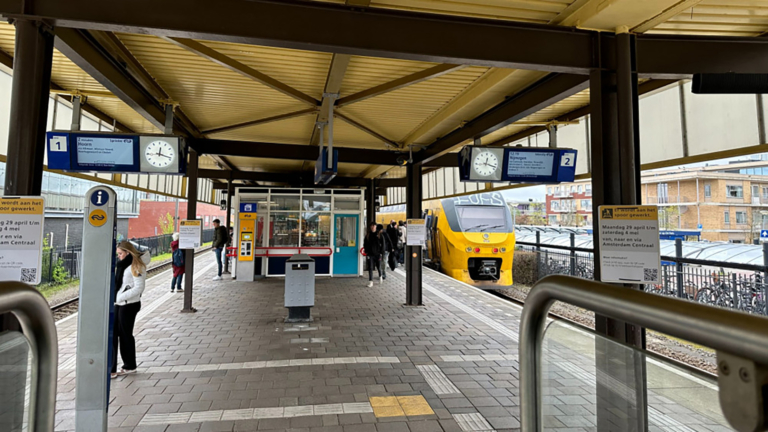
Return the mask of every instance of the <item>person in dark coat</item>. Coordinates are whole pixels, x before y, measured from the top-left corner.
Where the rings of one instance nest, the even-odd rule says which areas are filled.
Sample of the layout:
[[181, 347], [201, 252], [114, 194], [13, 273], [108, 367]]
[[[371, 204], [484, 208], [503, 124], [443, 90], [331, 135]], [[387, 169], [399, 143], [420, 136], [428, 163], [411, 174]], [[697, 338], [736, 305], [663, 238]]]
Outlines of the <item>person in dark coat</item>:
[[380, 239], [382, 246], [383, 253], [382, 254], [382, 275], [381, 282], [386, 279], [386, 268], [388, 264], [393, 271], [396, 268], [394, 267], [391, 260], [394, 258], [394, 245], [390, 237], [382, 224], [377, 224], [377, 234]]
[[171, 286], [171, 290], [172, 294], [174, 291], [183, 292], [182, 280], [185, 272], [185, 266], [176, 266], [173, 262], [173, 256], [175, 252], [179, 249], [179, 233], [173, 233], [172, 237], [173, 241], [171, 242], [172, 262], [173, 277]]
[[398, 249], [399, 230], [397, 224], [395, 220], [391, 220], [390, 224], [386, 228], [386, 232], [392, 244], [392, 252], [391, 250], [389, 261], [396, 263], [399, 262], [399, 247]]
[[369, 229], [364, 239], [363, 245], [368, 263], [369, 280], [368, 287], [373, 287], [373, 271], [374, 267], [378, 270], [380, 281], [382, 280], [381, 259], [383, 250], [380, 237], [377, 234], [375, 221], [369, 225]]

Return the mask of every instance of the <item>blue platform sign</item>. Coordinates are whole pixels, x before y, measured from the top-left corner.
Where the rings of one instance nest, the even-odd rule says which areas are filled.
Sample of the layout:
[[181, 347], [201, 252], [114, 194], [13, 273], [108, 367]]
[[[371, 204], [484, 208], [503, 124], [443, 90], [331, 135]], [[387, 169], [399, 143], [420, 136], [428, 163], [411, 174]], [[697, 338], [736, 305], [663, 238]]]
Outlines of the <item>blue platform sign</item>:
[[240, 213], [256, 213], [257, 211], [257, 204], [255, 203], [240, 203]]
[[551, 183], [570, 182], [574, 181], [576, 166], [577, 150], [569, 149], [532, 148], [515, 147], [496, 148], [477, 146], [465, 146], [459, 154], [460, 181], [479, 182]]
[[328, 158], [328, 151], [326, 148], [322, 148], [315, 166], [315, 174], [314, 179], [316, 184], [328, 184], [337, 175], [338, 169], [338, 150], [333, 150], [332, 156], [333, 158], [330, 164]]
[[53, 169], [74, 172], [154, 173], [171, 174], [184, 173], [185, 161], [177, 137], [138, 135], [132, 134], [54, 131], [47, 132], [46, 147], [48, 158], [48, 168]]
[[760, 234], [760, 238], [763, 239], [768, 240], [768, 230], [761, 230]]

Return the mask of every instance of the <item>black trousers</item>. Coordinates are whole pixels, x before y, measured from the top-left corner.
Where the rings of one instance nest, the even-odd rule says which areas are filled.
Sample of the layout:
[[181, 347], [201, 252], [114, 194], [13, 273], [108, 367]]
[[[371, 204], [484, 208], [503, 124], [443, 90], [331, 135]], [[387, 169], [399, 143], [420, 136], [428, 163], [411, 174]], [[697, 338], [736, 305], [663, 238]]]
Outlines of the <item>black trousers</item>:
[[117, 358], [118, 346], [123, 363], [123, 369], [129, 370], [133, 370], [137, 368], [135, 339], [133, 333], [136, 317], [141, 308], [141, 302], [137, 302], [122, 306], [115, 306], [115, 317], [113, 343], [113, 360], [111, 370], [113, 374], [117, 371]]

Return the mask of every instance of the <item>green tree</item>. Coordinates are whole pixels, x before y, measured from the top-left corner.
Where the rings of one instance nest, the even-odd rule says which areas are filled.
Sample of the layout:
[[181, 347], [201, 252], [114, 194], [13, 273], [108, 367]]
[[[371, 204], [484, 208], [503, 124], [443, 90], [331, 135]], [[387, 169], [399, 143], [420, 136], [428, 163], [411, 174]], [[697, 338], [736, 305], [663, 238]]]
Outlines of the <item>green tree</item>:
[[659, 224], [659, 228], [663, 230], [675, 230], [680, 228], [680, 222], [681, 214], [680, 207], [676, 205], [670, 206], [659, 206], [658, 209]]
[[174, 218], [169, 212], [165, 215], [160, 217], [158, 223], [159, 221], [159, 227], [162, 234], [172, 234], [175, 230]]

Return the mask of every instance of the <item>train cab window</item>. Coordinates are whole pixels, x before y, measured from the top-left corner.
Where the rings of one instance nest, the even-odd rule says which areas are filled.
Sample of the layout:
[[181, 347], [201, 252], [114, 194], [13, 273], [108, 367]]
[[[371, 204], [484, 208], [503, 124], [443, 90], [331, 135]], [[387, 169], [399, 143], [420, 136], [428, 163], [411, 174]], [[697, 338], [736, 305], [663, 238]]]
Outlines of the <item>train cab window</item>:
[[457, 206], [456, 209], [460, 226], [463, 232], [506, 232], [508, 228], [506, 222], [506, 214], [508, 211], [506, 207], [474, 206]]

